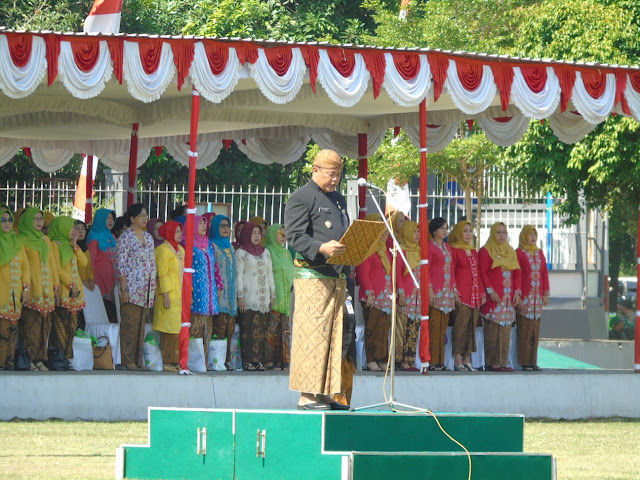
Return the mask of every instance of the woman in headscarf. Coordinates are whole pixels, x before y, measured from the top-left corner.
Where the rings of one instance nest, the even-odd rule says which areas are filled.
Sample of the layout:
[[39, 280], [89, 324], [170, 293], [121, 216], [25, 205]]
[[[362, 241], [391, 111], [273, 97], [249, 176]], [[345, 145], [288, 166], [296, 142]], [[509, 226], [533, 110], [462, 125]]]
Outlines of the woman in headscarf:
[[[75, 253], [77, 261], [78, 271], [81, 281], [85, 289], [91, 290], [92, 292], [95, 286], [93, 269], [90, 254], [87, 247], [87, 225], [82, 221], [76, 220], [75, 224], [76, 236], [76, 244], [78, 248], [75, 249]], [[77, 328], [85, 330], [85, 320], [83, 310], [80, 310], [77, 315]]]
[[[13, 229], [13, 216], [8, 208], [1, 206], [0, 211], [0, 370], [13, 369], [14, 365], [15, 348], [18, 330], [17, 321], [21, 318], [22, 310], [22, 303], [30, 299], [31, 282], [29, 265], [25, 250]], [[37, 369], [32, 361], [32, 369]]]
[[85, 307], [84, 291], [78, 270], [78, 262], [76, 252], [79, 248], [76, 243], [77, 233], [75, 229], [75, 221], [72, 217], [62, 216], [54, 219], [50, 225], [49, 232], [52, 248], [51, 253], [54, 258], [60, 281], [60, 300], [54, 311], [53, 318], [52, 343], [64, 351], [66, 360], [72, 358], [72, 343], [77, 327], [77, 312]]
[[265, 339], [268, 315], [271, 309], [276, 295], [270, 253], [260, 244], [262, 240], [261, 230], [258, 225], [249, 222], [243, 227], [239, 240], [239, 248], [236, 252], [236, 278], [241, 344], [241, 353], [244, 370], [264, 370], [265, 354]]
[[487, 301], [480, 307], [480, 314], [484, 320], [484, 331], [485, 361], [488, 371], [513, 371], [507, 365], [508, 361], [511, 327], [515, 319], [515, 309], [521, 306], [521, 272], [515, 250], [509, 245], [506, 225], [500, 221], [491, 226], [490, 236], [486, 243], [479, 251], [479, 259], [480, 275], [488, 296]]
[[[182, 226], [177, 221], [169, 221], [162, 224], [159, 230], [160, 235], [165, 242], [155, 249], [155, 259], [157, 268], [159, 301], [154, 308], [153, 329], [161, 332], [161, 341], [160, 347], [163, 358], [164, 370], [171, 371], [179, 371], [179, 335], [181, 326], [182, 302], [182, 287], [184, 263], [184, 249], [179, 243], [183, 240]], [[194, 288], [196, 283], [194, 278]]]
[[[392, 308], [392, 281], [391, 276], [392, 256], [387, 246], [389, 234], [385, 230], [378, 243], [378, 250], [356, 268], [356, 275], [360, 285], [359, 296], [360, 302], [364, 304], [365, 317], [367, 320], [365, 324], [365, 345], [367, 368], [372, 371], [386, 370], [389, 351], [388, 347]], [[404, 298], [404, 289], [402, 283], [402, 262], [396, 262], [397, 293]], [[404, 304], [404, 300], [398, 302]]]
[[117, 273], [120, 290], [121, 315], [120, 328], [121, 360], [125, 368], [129, 370], [146, 370], [143, 360], [143, 348], [145, 333], [145, 324], [148, 311], [154, 304], [156, 285], [156, 267], [153, 237], [145, 230], [149, 218], [142, 203], [130, 205], [125, 215], [127, 222], [132, 226], [124, 231], [117, 242], [116, 251]]
[[35, 364], [38, 370], [45, 371], [49, 370], [44, 364], [48, 359], [47, 349], [52, 323], [52, 314], [60, 297], [60, 284], [57, 267], [51, 252], [52, 248], [50, 239], [43, 234], [44, 213], [36, 208], [28, 208], [21, 214], [18, 238], [24, 247], [29, 264], [31, 281], [31, 296], [29, 300], [24, 300], [19, 331], [20, 343], [26, 347], [31, 362]]
[[476, 371], [471, 362], [471, 353], [476, 351], [475, 331], [478, 320], [480, 306], [487, 300], [479, 269], [478, 253], [473, 245], [473, 228], [470, 222], [463, 220], [456, 224], [449, 235], [447, 242], [453, 251], [453, 267], [455, 274], [457, 290], [460, 300], [457, 304], [453, 313], [452, 350], [454, 358], [454, 371]]
[[409, 271], [413, 273], [416, 278], [420, 283], [420, 247], [419, 242], [420, 236], [418, 222], [407, 220], [400, 227], [400, 236], [408, 264], [402, 271], [402, 278], [399, 284], [404, 285], [405, 293], [407, 299], [405, 305], [398, 309], [396, 338], [396, 360], [399, 364], [400, 370], [409, 371], [418, 371], [414, 364], [417, 350], [417, 342], [421, 319], [420, 303], [420, 290], [415, 285]]
[[233, 242], [232, 243], [233, 248], [238, 251], [240, 245], [239, 240], [243, 228], [248, 222], [245, 220], [241, 220], [237, 222], [236, 223], [234, 227], [234, 237], [235, 241]]
[[237, 311], [236, 280], [236, 259], [234, 250], [231, 245], [230, 240], [231, 223], [229, 217], [218, 215], [211, 219], [209, 230], [209, 236], [216, 258], [216, 264], [219, 270], [222, 285], [222, 289], [218, 291], [219, 314], [214, 316], [212, 334], [221, 339], [227, 338], [227, 345], [226, 364], [228, 370], [231, 356], [231, 338], [235, 330]]
[[516, 251], [519, 265], [521, 270], [522, 303], [517, 313], [517, 361], [525, 371], [542, 370], [537, 364], [537, 353], [539, 338], [540, 324], [543, 307], [548, 305], [550, 292], [547, 264], [543, 251], [537, 246], [538, 236], [537, 229], [532, 225], [525, 225], [520, 233], [519, 242], [519, 247]]
[[[194, 338], [201, 338], [204, 344], [205, 362], [208, 367], [208, 349], [209, 341], [212, 336], [213, 324], [213, 316], [219, 314], [218, 291], [224, 289], [217, 265], [215, 253], [209, 241], [207, 233], [209, 227], [208, 222], [204, 216], [194, 215], [193, 267], [195, 271], [193, 275], [193, 287], [191, 311], [191, 320], [190, 335]], [[187, 221], [184, 217], [177, 218]], [[179, 220], [184, 225], [183, 221]]]
[[249, 222], [253, 223], [259, 226], [261, 230], [262, 241], [260, 245], [265, 246], [266, 237], [267, 229], [269, 225], [269, 223], [263, 218], [259, 216], [255, 216], [251, 218], [250, 217]]
[[117, 310], [115, 302], [116, 264], [116, 240], [111, 230], [114, 226], [116, 218], [115, 211], [106, 209], [98, 209], [95, 214], [91, 230], [87, 238], [87, 245], [93, 268], [94, 279], [95, 283], [100, 289], [109, 321], [111, 323], [118, 323]]
[[293, 260], [289, 251], [286, 247], [286, 239], [283, 225], [277, 223], [267, 227], [265, 245], [271, 257], [276, 295], [267, 325], [266, 350], [265, 355], [267, 363], [265, 367], [279, 370], [283, 367], [288, 369], [289, 361], [290, 336], [289, 325], [289, 318], [291, 306], [291, 297], [294, 275]]
[[452, 267], [452, 250], [444, 241], [448, 234], [448, 226], [446, 220], [441, 217], [436, 217], [429, 222], [429, 232], [431, 236], [428, 250], [429, 272], [429, 349], [431, 357], [429, 369], [438, 371], [445, 370], [444, 349], [446, 333], [449, 321], [449, 314], [453, 310], [458, 299], [456, 284], [455, 273]]
[[153, 237], [155, 249], [161, 245], [165, 242], [165, 239], [159, 234], [159, 230], [161, 226], [166, 222], [160, 218], [155, 218], [148, 221], [146, 228], [149, 234]]

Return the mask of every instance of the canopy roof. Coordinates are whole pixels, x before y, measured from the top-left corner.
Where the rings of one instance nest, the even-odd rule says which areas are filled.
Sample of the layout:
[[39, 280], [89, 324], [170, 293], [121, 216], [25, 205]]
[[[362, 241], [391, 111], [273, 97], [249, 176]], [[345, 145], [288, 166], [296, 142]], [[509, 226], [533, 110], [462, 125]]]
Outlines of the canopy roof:
[[368, 153], [376, 151], [387, 129], [401, 126], [417, 147], [419, 133], [418, 106], [425, 97], [428, 103], [427, 142], [430, 152], [444, 148], [455, 137], [458, 121], [475, 119], [493, 142], [505, 146], [515, 143], [525, 134], [530, 119], [547, 119], [555, 135], [565, 143], [577, 142], [611, 114], [628, 115], [640, 120], [640, 70], [636, 67], [579, 63], [424, 49], [401, 49], [342, 45], [219, 38], [8, 31], [0, 27], [0, 166], [10, 160], [20, 147], [30, 147], [35, 163], [47, 172], [61, 168], [76, 151], [96, 155], [109, 166], [127, 169], [132, 124], [139, 123], [139, 165], [146, 160], [151, 147], [163, 145], [180, 161], [186, 164], [192, 85], [205, 100], [201, 104], [198, 143], [198, 168], [216, 161], [223, 139], [233, 139], [253, 161], [287, 163], [299, 159], [311, 137], [323, 148], [333, 148], [345, 156], [358, 157], [358, 133], [368, 133]]

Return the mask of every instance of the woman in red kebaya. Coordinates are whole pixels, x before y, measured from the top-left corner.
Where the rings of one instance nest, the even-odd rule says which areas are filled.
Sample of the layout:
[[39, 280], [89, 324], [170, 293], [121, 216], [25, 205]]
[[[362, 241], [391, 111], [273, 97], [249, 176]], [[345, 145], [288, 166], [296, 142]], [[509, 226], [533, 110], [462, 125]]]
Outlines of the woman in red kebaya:
[[456, 280], [452, 262], [453, 256], [451, 248], [444, 240], [448, 234], [448, 226], [446, 220], [440, 216], [429, 221], [429, 232], [432, 238], [429, 244], [428, 252], [429, 270], [429, 346], [431, 357], [429, 370], [445, 370], [444, 349], [446, 331], [449, 323], [449, 315], [459, 300], [456, 290]]
[[537, 364], [537, 352], [541, 317], [543, 307], [548, 305], [550, 291], [547, 264], [543, 251], [537, 247], [538, 234], [536, 228], [532, 225], [525, 225], [520, 234], [519, 247], [516, 251], [522, 274], [522, 304], [517, 314], [517, 361], [525, 371], [542, 370]]
[[452, 230], [447, 241], [453, 252], [453, 269], [455, 273], [456, 284], [460, 300], [456, 305], [453, 316], [452, 350], [454, 358], [454, 370], [459, 371], [476, 371], [471, 364], [471, 353], [476, 351], [475, 328], [477, 324], [479, 313], [479, 308], [486, 300], [485, 290], [480, 276], [478, 254], [473, 245], [473, 228], [470, 222], [464, 220], [457, 223]]
[[509, 245], [507, 229], [504, 223], [498, 222], [492, 226], [489, 239], [479, 252], [480, 274], [489, 299], [481, 306], [480, 313], [484, 320], [485, 361], [489, 371], [513, 371], [507, 365], [509, 350], [511, 327], [515, 319], [515, 309], [521, 305], [521, 272], [515, 250]]

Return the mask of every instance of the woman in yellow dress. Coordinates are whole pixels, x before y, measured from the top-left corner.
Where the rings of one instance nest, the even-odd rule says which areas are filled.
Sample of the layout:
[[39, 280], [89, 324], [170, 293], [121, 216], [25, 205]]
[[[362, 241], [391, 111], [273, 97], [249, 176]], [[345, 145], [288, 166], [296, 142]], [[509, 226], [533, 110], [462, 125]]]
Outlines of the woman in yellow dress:
[[[13, 229], [13, 217], [8, 208], [4, 207], [0, 209], [0, 370], [8, 369], [12, 371], [13, 367], [17, 334], [17, 321], [21, 318], [22, 302], [30, 300], [30, 274], [29, 265], [24, 247], [20, 243]], [[33, 363], [32, 368], [37, 369]]]

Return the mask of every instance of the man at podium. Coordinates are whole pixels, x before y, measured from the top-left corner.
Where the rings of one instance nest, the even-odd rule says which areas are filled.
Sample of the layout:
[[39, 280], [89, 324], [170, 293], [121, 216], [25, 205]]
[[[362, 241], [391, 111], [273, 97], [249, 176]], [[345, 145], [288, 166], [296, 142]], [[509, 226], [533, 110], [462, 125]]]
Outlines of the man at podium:
[[289, 243], [297, 253], [294, 262], [295, 267], [294, 292], [295, 304], [293, 317], [292, 346], [289, 388], [301, 392], [297, 409], [310, 410], [345, 409], [349, 407], [333, 401], [330, 395], [341, 392], [341, 379], [343, 316], [346, 292], [346, 281], [342, 265], [326, 264], [330, 257], [343, 254], [347, 248], [339, 242], [349, 226], [345, 198], [337, 191], [343, 167], [343, 161], [334, 150], [321, 150], [314, 159], [311, 180], [292, 194], [285, 208], [285, 233]]

